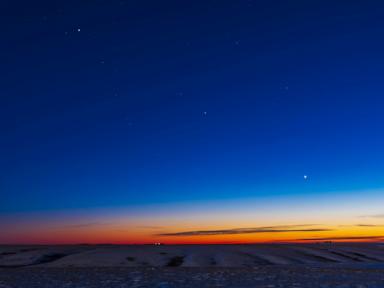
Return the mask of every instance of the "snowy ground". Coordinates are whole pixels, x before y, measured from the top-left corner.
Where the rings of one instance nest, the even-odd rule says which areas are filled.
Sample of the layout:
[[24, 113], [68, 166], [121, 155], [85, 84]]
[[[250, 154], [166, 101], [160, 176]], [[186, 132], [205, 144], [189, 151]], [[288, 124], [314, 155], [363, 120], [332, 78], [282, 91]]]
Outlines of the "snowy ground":
[[111, 246], [107, 245], [59, 246], [0, 246], [0, 288], [33, 287], [45, 288], [78, 287], [156, 287], [161, 288], [184, 287], [288, 287], [384, 287], [384, 247], [378, 244], [316, 244], [298, 245], [202, 245], [158, 246]]
[[40, 267], [9, 269], [0, 269], [0, 288], [7, 288], [101, 288], [121, 288], [125, 287], [138, 288], [150, 287], [161, 288], [175, 288], [236, 287], [241, 288], [250, 287], [301, 287], [305, 288], [328, 287], [336, 287], [345, 288], [349, 287], [360, 288], [366, 287], [375, 288], [384, 287], [384, 269], [368, 268], [345, 268], [337, 266], [323, 267], [315, 267], [284, 265], [274, 265], [272, 266], [262, 266], [251, 268], [203, 268], [199, 267], [189, 268], [180, 267], [174, 268], [168, 268], [110, 267], [93, 268], [89, 267], [78, 268], [44, 268]]
[[246, 245], [169, 245], [163, 246], [141, 245], [86, 245], [64, 246], [0, 246], [0, 267], [28, 267], [33, 266], [56, 267], [116, 267], [120, 266], [127, 267], [250, 267], [262, 265], [293, 264], [305, 264], [309, 265], [318, 264], [375, 264], [384, 263], [384, 245], [373, 244], [314, 244]]

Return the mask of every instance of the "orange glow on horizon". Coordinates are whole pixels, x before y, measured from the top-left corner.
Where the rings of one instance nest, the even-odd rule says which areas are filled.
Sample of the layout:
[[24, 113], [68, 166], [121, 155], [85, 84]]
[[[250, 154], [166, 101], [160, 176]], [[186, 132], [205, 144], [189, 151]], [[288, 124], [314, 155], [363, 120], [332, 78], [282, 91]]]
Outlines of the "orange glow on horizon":
[[[384, 218], [378, 217], [364, 217], [360, 215], [380, 214], [382, 201], [377, 200], [369, 205], [362, 205], [364, 200], [347, 202], [349, 198], [343, 202], [327, 201], [317, 202], [295, 203], [288, 207], [276, 202], [270, 204], [268, 209], [263, 209], [258, 202], [246, 201], [214, 203], [206, 203], [199, 205], [184, 206], [180, 205], [155, 207], [142, 207], [136, 210], [132, 208], [45, 212], [4, 216], [0, 220], [0, 231], [6, 231], [0, 234], [0, 244], [150, 244], [158, 242], [166, 244], [240, 244], [263, 243], [308, 243], [329, 241], [338, 242], [377, 242], [384, 241]], [[359, 210], [355, 207], [362, 207], [367, 210]], [[371, 211], [376, 206], [375, 213]]]
[[[353, 227], [335, 230], [329, 227], [330, 231], [308, 232], [279, 232], [253, 233], [220, 235], [199, 235], [177, 236], [162, 236], [155, 234], [159, 231], [143, 231], [139, 229], [135, 229], [124, 231], [116, 230], [106, 227], [94, 227], [90, 228], [51, 231], [44, 231], [44, 229], [30, 229], [26, 231], [21, 231], [15, 234], [6, 241], [3, 241], [3, 244], [15, 243], [20, 244], [151, 244], [157, 242], [167, 244], [240, 244], [263, 243], [308, 243], [332, 241], [333, 242], [375, 242], [384, 241], [383, 232], [383, 228], [371, 227]], [[183, 231], [180, 229], [172, 228], [173, 231]]]

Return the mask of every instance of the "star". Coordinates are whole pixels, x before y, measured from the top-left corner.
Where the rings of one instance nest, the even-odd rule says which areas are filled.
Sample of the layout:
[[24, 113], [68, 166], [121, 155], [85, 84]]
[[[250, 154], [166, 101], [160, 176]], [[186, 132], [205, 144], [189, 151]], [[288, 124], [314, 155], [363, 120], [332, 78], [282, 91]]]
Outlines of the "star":
[[202, 116], [206, 116], [207, 114], [207, 112], [205, 110], [202, 114], [204, 115]]
[[81, 29], [79, 28], [77, 28], [77, 32], [81, 32]]
[[307, 180], [309, 178], [307, 177], [309, 176], [305, 175], [303, 176], [304, 180]]

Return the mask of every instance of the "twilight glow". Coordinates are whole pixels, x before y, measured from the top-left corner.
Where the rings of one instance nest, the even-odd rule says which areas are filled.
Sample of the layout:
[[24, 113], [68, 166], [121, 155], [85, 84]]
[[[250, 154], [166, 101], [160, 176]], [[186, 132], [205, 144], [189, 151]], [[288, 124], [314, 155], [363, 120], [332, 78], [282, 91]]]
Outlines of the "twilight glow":
[[237, 243], [337, 241], [384, 241], [384, 113], [383, 58], [384, 32], [383, 4], [357, 5], [331, 1], [220, 1], [106, 1], [71, 1], [59, 7], [54, 3], [43, 5], [32, 1], [21, 8], [11, 3], [7, 4], [14, 13], [0, 18], [4, 38], [0, 103], [0, 244], [67, 243]]
[[379, 214], [384, 199], [382, 190], [376, 191], [358, 191], [367, 197], [359, 197], [328, 195], [321, 197], [303, 196], [293, 201], [290, 197], [270, 197], [210, 202], [168, 204], [112, 208], [30, 213], [22, 213], [4, 218], [0, 225], [0, 229], [8, 232], [0, 236], [1, 243], [51, 243], [60, 244], [83, 243], [140, 244], [157, 242], [168, 243], [238, 243], [283, 242], [343, 241], [383, 241], [383, 215]]

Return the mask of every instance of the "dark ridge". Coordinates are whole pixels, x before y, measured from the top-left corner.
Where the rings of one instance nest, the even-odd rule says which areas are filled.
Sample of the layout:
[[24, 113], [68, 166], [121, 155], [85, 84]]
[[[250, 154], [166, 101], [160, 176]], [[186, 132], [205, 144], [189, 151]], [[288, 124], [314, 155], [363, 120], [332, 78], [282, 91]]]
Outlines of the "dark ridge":
[[319, 261], [325, 263], [339, 263], [339, 261], [329, 258], [328, 258], [324, 256], [317, 255], [304, 252], [297, 252], [300, 254], [309, 258], [311, 258]]
[[239, 253], [250, 258], [253, 260], [255, 264], [260, 265], [273, 265], [275, 264], [265, 259], [255, 255], [249, 253], [245, 253], [245, 252], [243, 253]]
[[213, 266], [217, 265], [217, 264], [216, 260], [212, 257], [210, 260], [210, 265], [214, 265]]
[[131, 261], [135, 261], [136, 258], [134, 257], [129, 256], [125, 258], [127, 259], [125, 260]]
[[332, 252], [332, 254], [340, 256], [348, 259], [351, 260], [358, 262], [364, 262], [364, 261], [357, 257], [352, 256], [344, 253], [334, 251], [330, 251], [331, 254]]
[[24, 265], [0, 265], [0, 268], [16, 268], [27, 267], [41, 264], [50, 263], [60, 259], [69, 255], [70, 254], [54, 253], [52, 254], [48, 254], [44, 255], [39, 258], [34, 262], [30, 264]]
[[26, 248], [24, 249], [20, 249], [20, 252], [26, 252], [35, 251], [38, 249], [32, 248]]
[[62, 258], [68, 256], [68, 254], [58, 253], [54, 253], [50, 254], [47, 254], [42, 256], [35, 262], [31, 265], [35, 265], [49, 263], [53, 262]]
[[368, 260], [374, 261], [377, 262], [381, 262], [381, 260], [377, 258], [369, 256], [366, 255], [361, 253], [355, 252], [348, 252], [359, 257], [364, 258]]
[[290, 261], [294, 264], [305, 264], [305, 261], [300, 260], [292, 257], [286, 256], [281, 257], [283, 258]]
[[172, 258], [171, 258], [167, 264], [166, 266], [169, 267], [178, 267], [182, 265], [184, 261], [185, 256], [176, 256]]
[[159, 254], [163, 255], [167, 255], [169, 253], [165, 252], [160, 252]]
[[17, 254], [17, 252], [2, 252], [1, 254], [0, 252], [0, 256], [5, 256]]
[[0, 269], [11, 269], [25, 267], [29, 265], [0, 265]]

